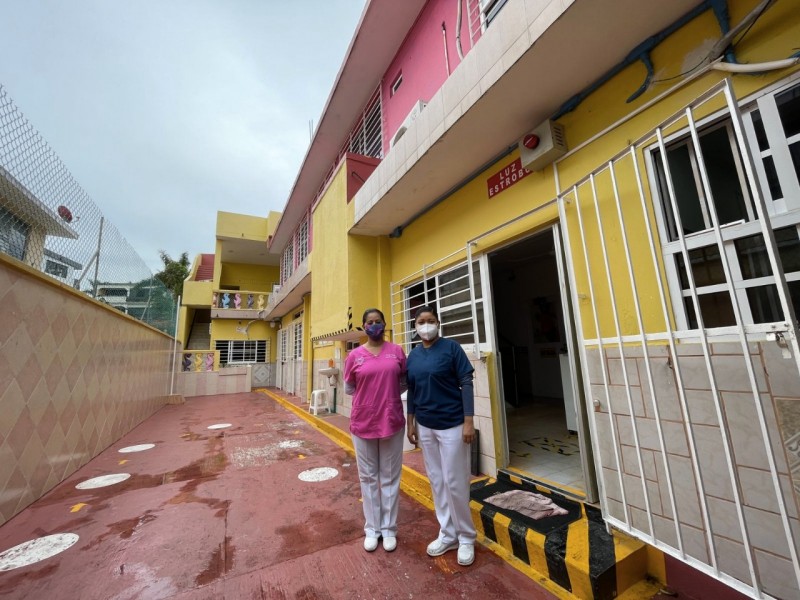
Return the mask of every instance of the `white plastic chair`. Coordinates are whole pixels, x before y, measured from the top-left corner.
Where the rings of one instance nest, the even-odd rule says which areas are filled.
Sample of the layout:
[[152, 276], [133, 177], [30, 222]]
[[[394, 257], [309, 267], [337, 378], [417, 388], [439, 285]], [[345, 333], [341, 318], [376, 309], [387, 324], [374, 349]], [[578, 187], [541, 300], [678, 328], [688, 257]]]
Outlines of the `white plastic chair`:
[[327, 390], [314, 390], [312, 393], [308, 411], [317, 416], [320, 409], [324, 409], [330, 413], [330, 408], [328, 402], [328, 397]]

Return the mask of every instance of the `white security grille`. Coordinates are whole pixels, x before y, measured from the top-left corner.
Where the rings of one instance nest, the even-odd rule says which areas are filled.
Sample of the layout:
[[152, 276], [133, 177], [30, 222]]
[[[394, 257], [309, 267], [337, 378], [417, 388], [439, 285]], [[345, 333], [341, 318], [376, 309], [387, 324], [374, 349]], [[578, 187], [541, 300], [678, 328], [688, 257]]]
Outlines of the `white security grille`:
[[439, 313], [442, 335], [453, 339], [464, 345], [485, 344], [487, 339], [481, 274], [478, 261], [473, 261], [471, 273], [467, 268], [467, 261], [428, 276], [434, 265], [429, 265], [401, 281], [392, 283], [391, 290], [392, 299], [391, 316], [395, 342], [401, 344], [407, 353], [419, 341], [414, 328], [414, 312], [423, 305], [433, 306]]
[[266, 340], [216, 340], [215, 347], [220, 353], [220, 365], [231, 364], [264, 363], [269, 362], [269, 347]]
[[[742, 116], [728, 81], [723, 81], [593, 172], [565, 189], [557, 198], [570, 266], [572, 299], [579, 335], [587, 399], [595, 406], [589, 417], [598, 459], [603, 513], [610, 523], [753, 596], [797, 597], [800, 592], [800, 566], [789, 506], [796, 506], [789, 481], [799, 488], [798, 460], [781, 441], [776, 411], [778, 387], [785, 380], [787, 393], [800, 391], [800, 347], [790, 283], [797, 280], [799, 213], [787, 210], [800, 196], [768, 204], [761, 192], [767, 172], [763, 160], [786, 149], [794, 137], [771, 135], [769, 150], [759, 156], [752, 111]], [[776, 100], [759, 99], [761, 121], [775, 133], [778, 123], [765, 117], [763, 108]], [[782, 191], [794, 188], [793, 171], [781, 170]], [[655, 232], [652, 210], [660, 227]], [[777, 563], [783, 576], [774, 576]]]
[[297, 251], [297, 265], [301, 264], [307, 257], [309, 252], [309, 218], [307, 215], [296, 232], [295, 236]]
[[303, 326], [302, 321], [298, 321], [293, 324], [293, 348], [294, 352], [293, 357], [297, 360], [302, 360], [303, 350]]
[[357, 122], [350, 134], [346, 147], [348, 152], [378, 158], [383, 158], [382, 130], [382, 119], [380, 86], [378, 86], [368, 102]]

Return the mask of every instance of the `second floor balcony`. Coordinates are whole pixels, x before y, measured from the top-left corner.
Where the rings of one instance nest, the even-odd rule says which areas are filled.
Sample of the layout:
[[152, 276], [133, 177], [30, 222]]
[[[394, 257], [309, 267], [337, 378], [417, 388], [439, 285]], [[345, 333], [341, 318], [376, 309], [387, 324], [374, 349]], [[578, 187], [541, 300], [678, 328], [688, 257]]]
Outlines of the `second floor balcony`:
[[262, 291], [221, 289], [213, 290], [210, 303], [211, 309], [211, 318], [216, 319], [257, 319], [263, 315], [269, 304], [271, 293]]
[[289, 310], [302, 302], [303, 296], [311, 291], [311, 283], [310, 254], [294, 268], [292, 273], [280, 286], [276, 286], [268, 300], [266, 318], [276, 318], [281, 316]]

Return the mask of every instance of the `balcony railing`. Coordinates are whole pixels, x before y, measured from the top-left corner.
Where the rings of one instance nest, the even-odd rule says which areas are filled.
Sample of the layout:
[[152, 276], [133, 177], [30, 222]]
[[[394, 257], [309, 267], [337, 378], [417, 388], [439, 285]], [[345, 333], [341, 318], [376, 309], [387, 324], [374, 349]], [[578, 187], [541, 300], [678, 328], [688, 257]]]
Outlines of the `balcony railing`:
[[186, 351], [182, 352], [181, 363], [181, 372], [211, 372], [219, 370], [219, 361], [220, 355], [219, 351], [205, 350], [199, 351]]
[[212, 318], [229, 318], [233, 319], [250, 318], [258, 318], [258, 313], [265, 310], [268, 306], [271, 294], [263, 291], [231, 290], [214, 290], [212, 294], [211, 303]]

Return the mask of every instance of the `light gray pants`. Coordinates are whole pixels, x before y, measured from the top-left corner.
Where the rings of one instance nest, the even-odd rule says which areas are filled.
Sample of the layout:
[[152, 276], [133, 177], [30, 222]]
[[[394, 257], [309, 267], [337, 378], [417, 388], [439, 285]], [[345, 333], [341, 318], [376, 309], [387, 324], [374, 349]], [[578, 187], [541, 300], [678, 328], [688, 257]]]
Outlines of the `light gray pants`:
[[475, 544], [476, 534], [470, 510], [470, 456], [471, 446], [463, 442], [463, 425], [443, 430], [430, 429], [417, 423], [417, 428], [424, 459], [426, 471], [430, 481], [434, 498], [435, 511], [440, 527], [439, 539], [446, 544], [457, 541], [461, 544]]
[[356, 456], [362, 495], [365, 520], [365, 534], [369, 537], [396, 537], [400, 481], [402, 465], [402, 451], [405, 432], [403, 428], [397, 433], [389, 438], [367, 439], [352, 435]]

